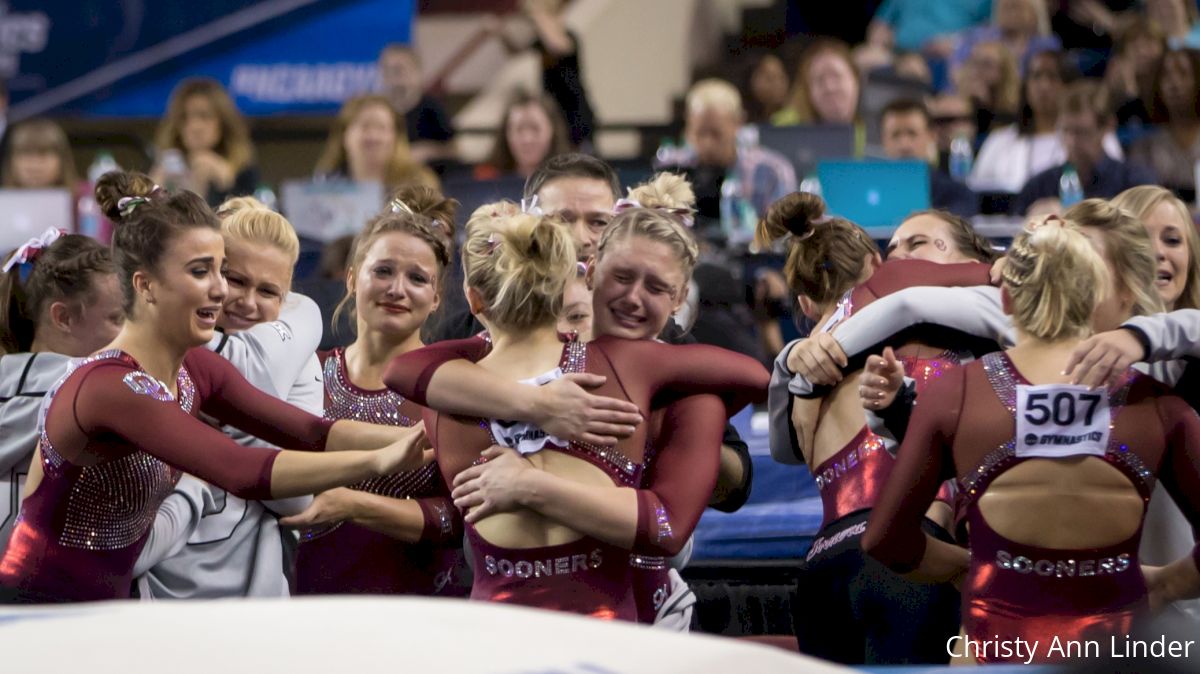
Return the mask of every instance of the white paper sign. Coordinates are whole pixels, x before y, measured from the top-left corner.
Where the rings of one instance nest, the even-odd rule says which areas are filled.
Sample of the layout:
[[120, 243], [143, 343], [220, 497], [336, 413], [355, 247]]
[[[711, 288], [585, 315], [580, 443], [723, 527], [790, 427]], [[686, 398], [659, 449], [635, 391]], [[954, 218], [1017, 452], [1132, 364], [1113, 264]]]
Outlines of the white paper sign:
[[1017, 428], [1015, 452], [1018, 457], [1058, 458], [1082, 455], [1104, 456], [1109, 439], [1111, 416], [1106, 390], [1070, 385], [1041, 385], [1037, 386], [1017, 386], [1017, 407], [1016, 412]]

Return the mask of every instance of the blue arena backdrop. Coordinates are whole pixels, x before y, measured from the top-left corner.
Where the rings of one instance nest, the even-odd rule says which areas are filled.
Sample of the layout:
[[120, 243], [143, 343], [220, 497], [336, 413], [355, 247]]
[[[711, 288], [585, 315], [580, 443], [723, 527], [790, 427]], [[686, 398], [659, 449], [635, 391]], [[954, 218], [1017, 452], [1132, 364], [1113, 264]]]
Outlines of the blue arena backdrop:
[[185, 76], [213, 76], [230, 89], [240, 110], [249, 115], [331, 113], [348, 97], [377, 88], [376, 58], [380, 49], [388, 43], [411, 43], [417, 0], [205, 0], [201, 2], [163, 2], [153, 0], [0, 0], [0, 74], [9, 84], [13, 119], [45, 114], [146, 117], [161, 116], [172, 88]]

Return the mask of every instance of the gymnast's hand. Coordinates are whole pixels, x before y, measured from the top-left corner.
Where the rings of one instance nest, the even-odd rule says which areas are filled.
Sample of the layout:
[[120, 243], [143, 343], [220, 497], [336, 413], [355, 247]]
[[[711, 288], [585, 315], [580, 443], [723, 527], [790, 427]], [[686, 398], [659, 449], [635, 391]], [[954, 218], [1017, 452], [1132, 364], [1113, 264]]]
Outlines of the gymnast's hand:
[[831, 334], [822, 332], [796, 343], [788, 354], [787, 366], [790, 371], [802, 376], [814, 385], [829, 386], [839, 383], [844, 377], [842, 368], [847, 366], [848, 360], [841, 346]]
[[316, 495], [306, 509], [298, 514], [278, 519], [280, 526], [306, 529], [335, 524], [353, 519], [353, 500], [356, 493], [352, 490], [344, 487], [328, 490]]
[[486, 462], [471, 467], [458, 474], [453, 481], [452, 497], [456, 507], [465, 512], [465, 522], [472, 523], [493, 514], [513, 511], [519, 508], [520, 475], [528, 470], [535, 470], [530, 462], [513, 449], [499, 446], [492, 446], [480, 455]]
[[643, 420], [638, 407], [633, 402], [591, 394], [586, 389], [596, 388], [606, 382], [603, 376], [584, 373], [573, 373], [538, 388], [534, 419], [529, 419], [552, 436], [573, 441], [608, 446], [616, 445], [619, 440], [630, 436]]
[[423, 421], [406, 429], [402, 437], [393, 443], [375, 451], [375, 470], [379, 476], [391, 475], [400, 472], [414, 470], [434, 461], [434, 454], [432, 446], [425, 433]]
[[863, 372], [860, 376], [859, 396], [864, 409], [875, 411], [885, 409], [892, 404], [904, 381], [904, 365], [898, 361], [891, 347], [886, 347], [882, 356], [874, 355], [869, 357]]
[[1063, 375], [1072, 375], [1072, 383], [1086, 385], [1093, 388], [1112, 383], [1133, 364], [1144, 360], [1147, 356], [1143, 346], [1130, 330], [1120, 328], [1091, 336], [1079, 344], [1073, 351], [1063, 371]]

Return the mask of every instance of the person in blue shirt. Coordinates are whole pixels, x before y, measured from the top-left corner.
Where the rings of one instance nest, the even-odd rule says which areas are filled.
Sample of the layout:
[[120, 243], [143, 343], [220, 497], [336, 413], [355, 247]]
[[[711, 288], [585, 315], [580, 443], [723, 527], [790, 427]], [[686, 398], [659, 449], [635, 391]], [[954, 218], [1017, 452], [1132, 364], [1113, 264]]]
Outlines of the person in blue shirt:
[[957, 42], [955, 34], [988, 21], [991, 15], [991, 0], [884, 0], [868, 28], [868, 42], [889, 49], [893, 48], [905, 51], [922, 51], [940, 58], [946, 58], [951, 54]]
[[1066, 166], [1071, 165], [1078, 174], [1084, 197], [1109, 199], [1129, 188], [1145, 184], [1154, 184], [1157, 180], [1150, 170], [1138, 164], [1118, 161], [1108, 156], [1103, 149], [1103, 137], [1115, 128], [1115, 117], [1107, 89], [1096, 80], [1081, 80], [1066, 86], [1059, 107], [1059, 128], [1068, 161], [1033, 176], [1013, 201], [1010, 210], [1015, 215], [1057, 212], [1064, 206], [1059, 200], [1060, 181]]

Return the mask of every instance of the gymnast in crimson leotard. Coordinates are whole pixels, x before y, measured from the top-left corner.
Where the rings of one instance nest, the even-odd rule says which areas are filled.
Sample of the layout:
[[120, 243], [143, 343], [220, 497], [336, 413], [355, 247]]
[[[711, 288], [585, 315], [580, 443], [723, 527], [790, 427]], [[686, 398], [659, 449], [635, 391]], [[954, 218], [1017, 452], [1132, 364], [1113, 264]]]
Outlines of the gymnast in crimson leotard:
[[[688, 484], [678, 467], [662, 470], [676, 474], [674, 488], [632, 491], [625, 504], [637, 525], [611, 537], [567, 535], [564, 543], [523, 547], [494, 545], [483, 536], [477, 523], [467, 527], [475, 561], [474, 597], [632, 620], [634, 608], [630, 592], [629, 549], [657, 555], [671, 554], [682, 545], [711, 494], [725, 412], [721, 399], [700, 397], [690, 415], [698, 422], [677, 429], [673, 442], [690, 443], [695, 440], [712, 449], [710, 467], [696, 466], [711, 476], [706, 484]], [[656, 391], [700, 392], [722, 390], [731, 411], [762, 395], [765, 374], [754, 361], [708, 347], [677, 347], [603, 337], [585, 346], [573, 341], [553, 348], [558, 366], [551, 376], [580, 371], [605, 374], [607, 382], [597, 393], [629, 400], [648, 411]], [[646, 435], [643, 429], [614, 448], [558, 441], [528, 424], [509, 424], [465, 419], [429, 412], [426, 426], [439, 454], [439, 463], [448, 481], [474, 463], [499, 433], [536, 457], [538, 453], [575, 456], [600, 469], [613, 485], [635, 487], [640, 483]], [[561, 236], [550, 223], [520, 217], [506, 222], [474, 224], [465, 254], [468, 282], [487, 288], [496, 267], [530, 248], [521, 237]], [[385, 379], [390, 387], [421, 401], [434, 369], [451, 353], [473, 359], [487, 348], [484, 341], [476, 338], [441, 344], [398, 358]], [[499, 344], [511, 338], [501, 310], [477, 298], [486, 321], [497, 323], [490, 334]], [[533, 320], [544, 339], [554, 339], [552, 310]], [[585, 522], [561, 524], [581, 533], [590, 531]], [[538, 300], [548, 307], [562, 298], [548, 293]], [[569, 265], [560, 270], [563, 283], [571, 270]], [[483, 270], [473, 278], [472, 261]], [[540, 241], [542, 251], [551, 244]]]
[[[950, 586], [919, 585], [904, 580], [863, 556], [859, 543], [868, 516], [896, 464], [884, 441], [869, 430], [857, 398], [848, 399], [853, 383], [802, 396], [772, 389], [772, 408], [787, 410], [785, 415], [774, 415], [771, 423], [789, 426], [772, 432], [772, 454], [778, 461], [808, 465], [816, 481], [824, 510], [821, 527], [801, 565], [792, 617], [801, 651], [843, 663], [945, 663], [945, 641], [957, 628], [957, 597]], [[806, 314], [818, 321], [817, 332], [829, 332], [875, 299], [914, 285], [975, 285], [988, 283], [991, 265], [972, 260], [968, 251], [940, 263], [922, 259], [899, 259], [880, 264], [877, 246], [860, 227], [846, 220], [824, 216], [824, 203], [814, 195], [796, 193], [775, 203], [760, 225], [760, 244], [791, 236], [785, 273]], [[960, 366], [961, 356], [955, 352], [920, 344], [905, 345], [901, 356], [921, 387]], [[918, 228], [905, 240], [909, 248], [919, 236], [932, 237]], [[926, 526], [944, 538], [949, 536], [930, 520]], [[939, 220], [918, 214], [916, 226], [924, 219]], [[942, 499], [948, 502], [951, 497], [948, 489]]]
[[[395, 426], [411, 426], [421, 421], [423, 408], [382, 385], [382, 370], [394, 356], [421, 347], [420, 330], [439, 303], [444, 271], [450, 260], [446, 241], [453, 237], [451, 213], [444, 213], [445, 198], [428, 188], [409, 189], [393, 201], [394, 209], [371, 220], [360, 233], [348, 272], [353, 280], [347, 289], [346, 302], [352, 302], [357, 338], [348, 348], [336, 348], [323, 358], [326, 419], [350, 419]], [[318, 496], [312, 513], [338, 512], [338, 502], [352, 501], [354, 506], [324, 522], [307, 521], [296, 557], [298, 594], [363, 593], [463, 596], [467, 575], [461, 547], [462, 537], [461, 515], [450, 500], [449, 491], [435, 463], [429, 463], [415, 470], [366, 481]], [[421, 214], [428, 210], [439, 211], [437, 220]]]
[[[406, 441], [413, 433], [349, 422], [331, 422], [305, 413], [255, 389], [225, 360], [201, 347], [211, 338], [226, 287], [221, 272], [224, 250], [218, 223], [201, 198], [189, 192], [168, 196], [127, 198], [121, 195], [150, 192], [134, 189], [130, 182], [149, 178], [116, 172], [106, 175], [97, 187], [97, 198], [105, 209], [128, 213], [115, 234], [113, 249], [124, 293], [126, 323], [110, 347], [80, 362], [54, 386], [40, 413], [38, 449], [26, 488], [24, 507], [0, 566], [0, 599], [23, 602], [94, 600], [129, 596], [132, 569], [159, 506], [183, 470], [246, 499], [294, 496], [388, 473], [420, 462], [419, 446]], [[302, 452], [243, 447], [197, 417], [200, 412], [278, 445], [311, 450]], [[395, 443], [380, 452], [347, 451], [327, 454], [318, 450], [377, 447]]]
[[[1081, 233], [1049, 225], [1018, 238], [1008, 256], [1003, 288], [1021, 336], [1015, 349], [991, 355], [947, 375], [923, 392], [898, 457], [896, 468], [872, 514], [863, 548], [895, 570], [935, 581], [965, 573], [962, 614], [965, 636], [977, 640], [1103, 640], [1128, 632], [1147, 603], [1147, 580], [1137, 558], [1141, 526], [1155, 479], [1160, 479], [1194, 525], [1200, 522], [1200, 421], [1187, 405], [1151, 379], [1129, 371], [1115, 386], [1099, 391], [1067, 386], [1061, 371], [1072, 346], [1086, 336], [1097, 297], [1108, 282], [1104, 264]], [[970, 529], [970, 556], [921, 534], [920, 519], [943, 478], [957, 478], [961, 493], [959, 507]], [[1177, 583], [1162, 583], [1165, 573], [1182, 579], [1197, 577], [1198, 548], [1188, 557], [1156, 573], [1154, 587], [1182, 587]], [[1200, 580], [1177, 596], [1158, 596], [1164, 602], [1200, 593]], [[994, 653], [970, 653], [985, 662], [1002, 659]], [[1038, 660], [1054, 659], [1043, 647]], [[1038, 396], [1054, 405], [1040, 408]]]

